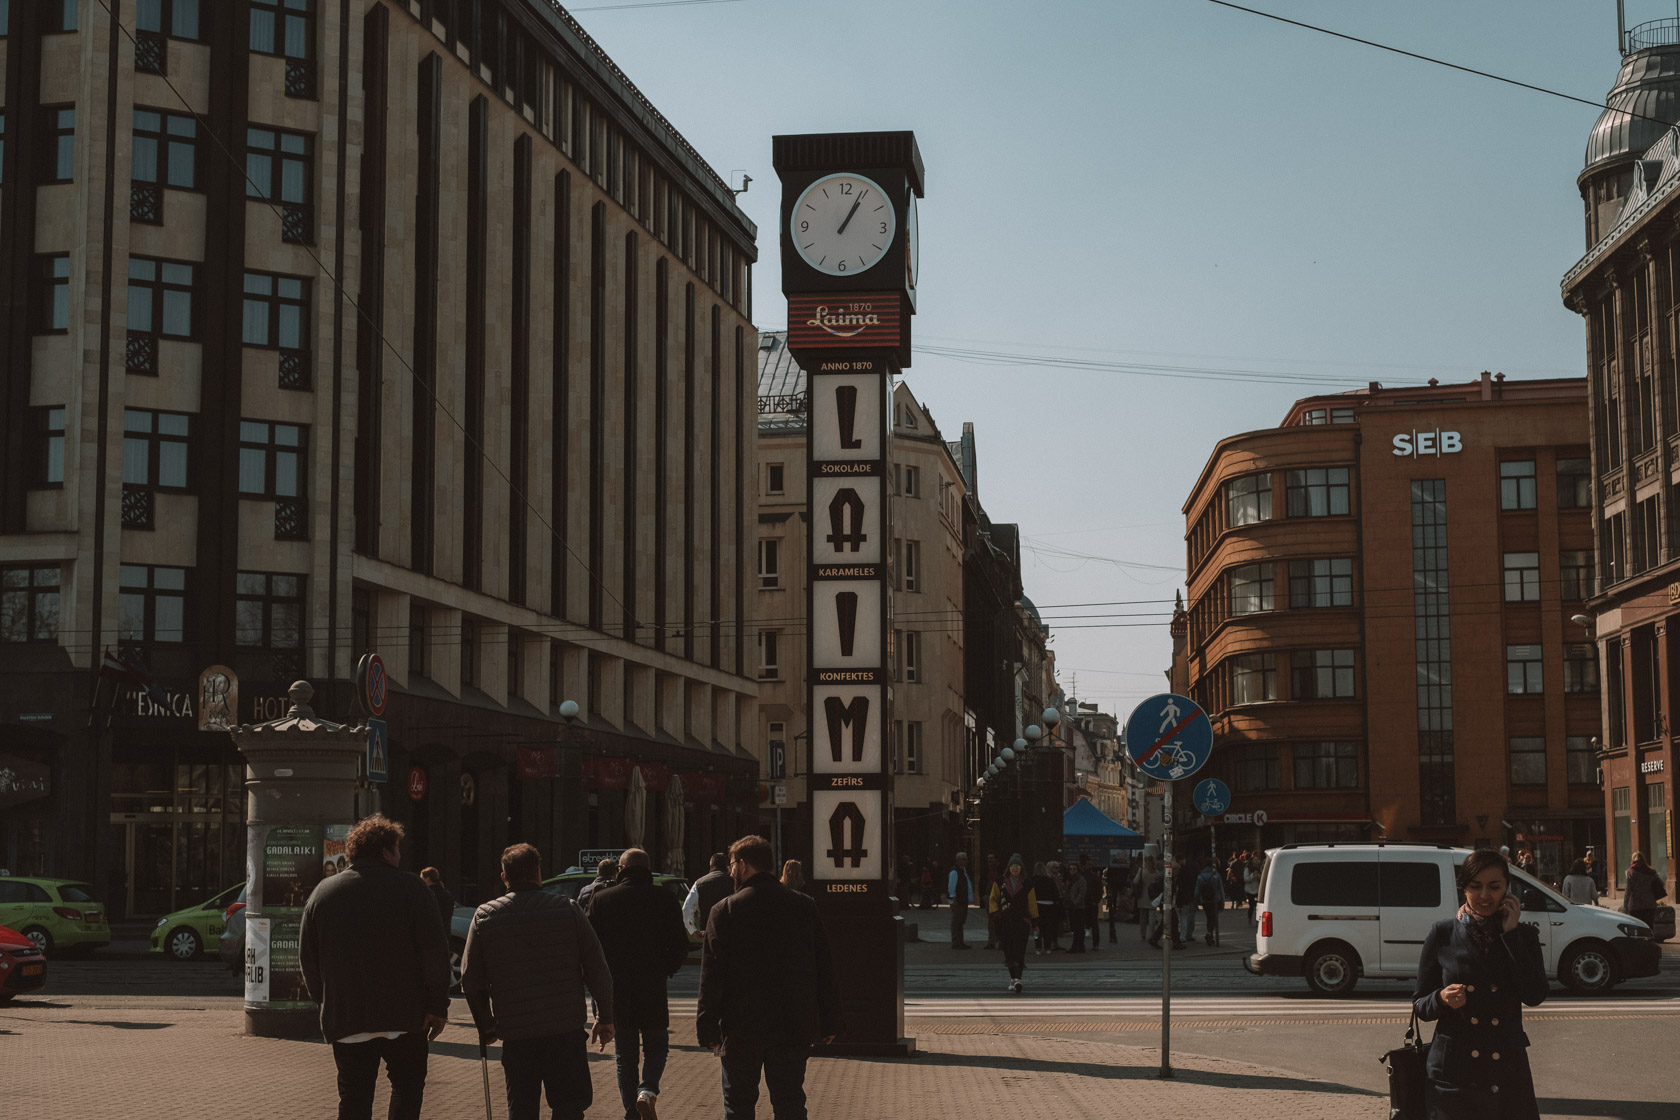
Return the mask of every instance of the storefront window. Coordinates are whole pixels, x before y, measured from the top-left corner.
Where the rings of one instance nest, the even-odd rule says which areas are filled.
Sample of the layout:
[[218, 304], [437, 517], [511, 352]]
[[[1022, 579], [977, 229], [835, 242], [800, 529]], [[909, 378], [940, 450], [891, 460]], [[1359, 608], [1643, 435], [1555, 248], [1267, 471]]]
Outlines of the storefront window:
[[1625, 886], [1627, 868], [1633, 850], [1631, 839], [1630, 787], [1617, 787], [1612, 790], [1612, 821], [1613, 849], [1612, 858], [1615, 868], [1615, 883], [1618, 888]]
[[1646, 818], [1649, 835], [1647, 861], [1659, 877], [1666, 878], [1669, 858], [1668, 841], [1668, 814], [1666, 806], [1666, 787], [1662, 782], [1647, 786], [1647, 801]]

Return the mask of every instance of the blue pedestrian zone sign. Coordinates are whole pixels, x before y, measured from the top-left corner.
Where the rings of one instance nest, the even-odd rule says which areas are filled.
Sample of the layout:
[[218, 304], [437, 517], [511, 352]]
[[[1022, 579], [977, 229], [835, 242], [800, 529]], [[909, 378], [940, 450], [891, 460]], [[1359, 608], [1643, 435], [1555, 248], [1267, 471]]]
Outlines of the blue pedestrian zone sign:
[[1214, 817], [1225, 812], [1231, 802], [1230, 790], [1224, 782], [1210, 778], [1198, 783], [1194, 789], [1192, 801], [1197, 811], [1206, 817]]
[[1142, 702], [1133, 711], [1126, 724], [1128, 752], [1143, 773], [1154, 779], [1168, 781], [1190, 777], [1204, 765], [1211, 753], [1213, 735], [1209, 718], [1193, 700], [1174, 694], [1160, 694]]
[[385, 721], [378, 719], [368, 719], [367, 724], [368, 735], [367, 746], [367, 767], [369, 782], [383, 782], [388, 780], [388, 727]]

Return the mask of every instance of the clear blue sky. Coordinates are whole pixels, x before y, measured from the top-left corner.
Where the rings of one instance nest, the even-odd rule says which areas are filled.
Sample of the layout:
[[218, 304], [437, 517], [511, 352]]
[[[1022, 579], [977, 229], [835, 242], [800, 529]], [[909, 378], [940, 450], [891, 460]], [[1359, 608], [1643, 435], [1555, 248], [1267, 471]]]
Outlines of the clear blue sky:
[[[740, 204], [761, 227], [754, 314], [761, 328], [783, 327], [771, 137], [783, 133], [912, 128], [927, 167], [917, 343], [1134, 364], [1252, 370], [1325, 379], [1324, 388], [917, 358], [905, 378], [951, 439], [968, 419], [977, 425], [981, 498], [993, 519], [1020, 522], [1029, 543], [1105, 559], [1028, 552], [1026, 590], [1051, 619], [1064, 685], [1120, 714], [1161, 686], [1170, 646], [1164, 618], [1056, 617], [1165, 610], [1170, 604], [1055, 610], [1057, 604], [1170, 599], [1183, 580], [1183, 501], [1214, 444], [1228, 434], [1276, 424], [1296, 397], [1383, 382], [1469, 379], [1485, 368], [1520, 378], [1584, 374], [1583, 326], [1559, 301], [1558, 279], [1583, 253], [1582, 206], [1575, 184], [1595, 109], [1271, 22], [1201, 0], [850, 0], [751, 0], [595, 11], [590, 0], [573, 9], [580, 21], [721, 174], [744, 168], [755, 180]], [[1618, 69], [1615, 0], [1251, 0], [1249, 6], [1592, 99], [1603, 99]], [[1627, 0], [1629, 24], [1676, 15], [1675, 0]]]

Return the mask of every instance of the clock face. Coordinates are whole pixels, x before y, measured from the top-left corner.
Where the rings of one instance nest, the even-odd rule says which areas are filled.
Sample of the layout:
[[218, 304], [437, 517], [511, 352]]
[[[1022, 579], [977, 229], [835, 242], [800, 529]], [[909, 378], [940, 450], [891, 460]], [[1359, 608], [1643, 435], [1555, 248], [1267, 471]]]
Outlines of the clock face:
[[919, 264], [919, 238], [918, 209], [916, 197], [912, 190], [908, 198], [906, 220], [906, 287], [912, 290], [916, 288]]
[[834, 276], [860, 274], [878, 263], [890, 248], [896, 235], [896, 217], [892, 201], [875, 181], [861, 175], [842, 173], [821, 178], [809, 186], [795, 202], [790, 219], [790, 233], [797, 251], [805, 262], [822, 273]]

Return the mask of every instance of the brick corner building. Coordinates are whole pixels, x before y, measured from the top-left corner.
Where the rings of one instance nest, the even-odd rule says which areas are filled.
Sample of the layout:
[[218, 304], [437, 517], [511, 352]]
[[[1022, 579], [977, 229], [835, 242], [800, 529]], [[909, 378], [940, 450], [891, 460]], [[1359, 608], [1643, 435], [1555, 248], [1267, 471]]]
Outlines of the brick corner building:
[[1598, 665], [1583, 627], [1571, 621], [1591, 589], [1592, 536], [1584, 379], [1509, 382], [1486, 373], [1467, 384], [1362, 391], [1298, 401], [1280, 427], [1235, 435], [1218, 443], [1186, 503], [1189, 604], [1185, 667], [1189, 692], [1214, 720], [1215, 752], [1205, 774], [1227, 780], [1235, 799], [1217, 834], [1221, 852], [1293, 841], [1386, 839], [1532, 847], [1544, 875], [1559, 876], [1586, 845], [1603, 837], [1592, 740], [1598, 725]]

